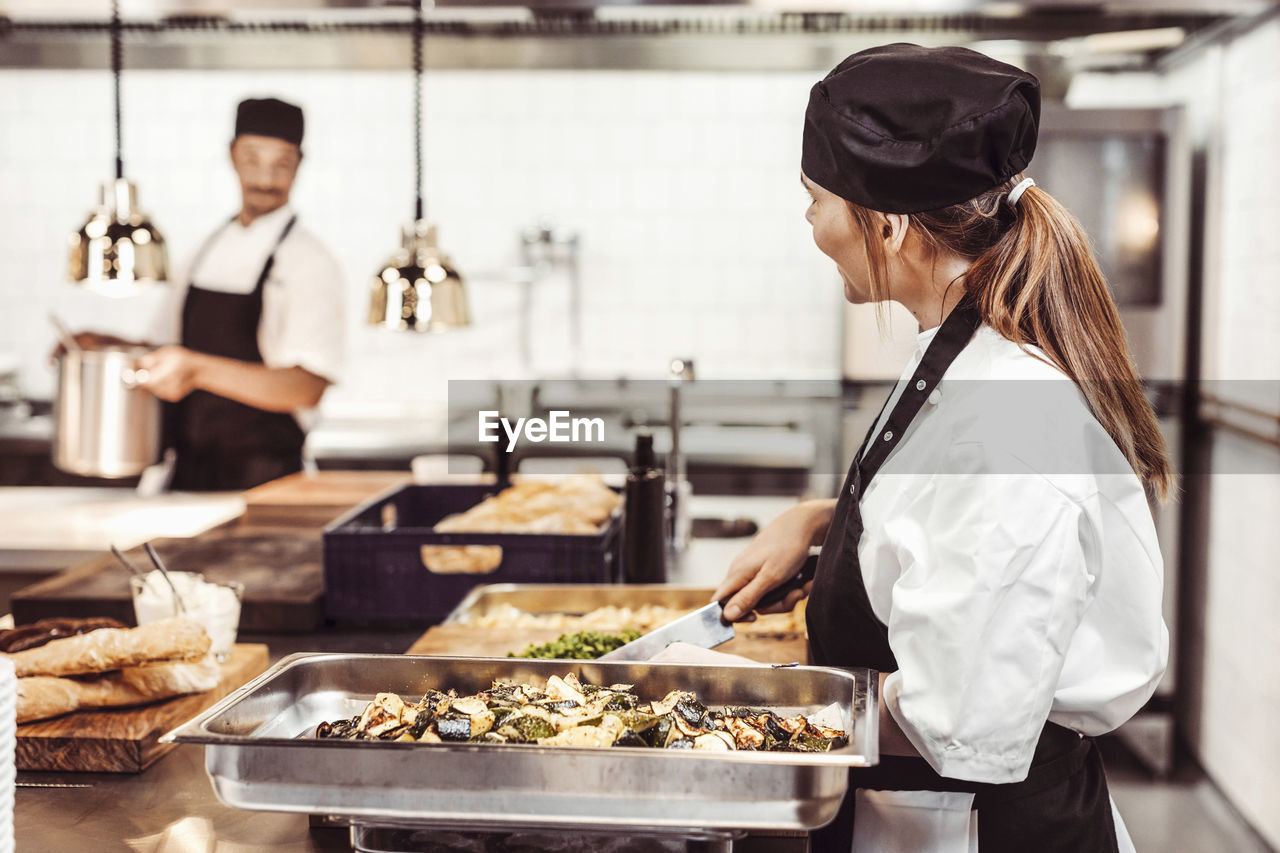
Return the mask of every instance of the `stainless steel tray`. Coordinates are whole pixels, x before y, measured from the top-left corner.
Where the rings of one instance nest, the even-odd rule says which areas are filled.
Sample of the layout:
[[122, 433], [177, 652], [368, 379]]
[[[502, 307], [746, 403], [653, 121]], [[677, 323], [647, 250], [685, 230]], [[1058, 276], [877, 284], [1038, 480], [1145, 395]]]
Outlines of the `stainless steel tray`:
[[[298, 654], [285, 658], [262, 675], [162, 740], [206, 745], [206, 767], [217, 795], [227, 805], [247, 809], [328, 814], [367, 824], [465, 823], [495, 826], [613, 826], [803, 830], [822, 826], [833, 818], [847, 786], [847, 768], [877, 763], [877, 680], [871, 671], [804, 667], [749, 667], [348, 654]], [[458, 744], [426, 744], [313, 739], [310, 734], [320, 721], [353, 717], [379, 691], [414, 696], [432, 687], [471, 692], [487, 689], [495, 678], [539, 683], [569, 671], [594, 684], [631, 683], [642, 696], [662, 697], [671, 689], [693, 690], [707, 706], [745, 705], [770, 707], [784, 713], [811, 713], [835, 702], [839, 706], [851, 744], [831, 753], [718, 752]]]
[[577, 584], [490, 584], [476, 587], [455, 607], [442, 624], [467, 624], [496, 606], [507, 604], [531, 614], [562, 614], [581, 615], [604, 606], [637, 607], [649, 604], [691, 610], [706, 604], [714, 591], [714, 587], [655, 584], [627, 585]]

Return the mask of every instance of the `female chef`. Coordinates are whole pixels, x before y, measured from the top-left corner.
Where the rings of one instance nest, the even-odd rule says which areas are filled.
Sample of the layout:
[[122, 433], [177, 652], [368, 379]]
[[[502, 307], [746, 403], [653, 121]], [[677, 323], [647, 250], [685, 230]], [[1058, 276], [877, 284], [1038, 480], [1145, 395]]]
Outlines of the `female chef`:
[[[823, 546], [806, 613], [813, 664], [872, 667], [881, 673], [880, 765], [854, 771], [840, 816], [814, 837], [814, 850], [1075, 853], [1129, 850], [1133, 847], [1109, 795], [1102, 764], [1091, 737], [1117, 728], [1149, 698], [1166, 666], [1168, 641], [1161, 615], [1162, 567], [1147, 495], [1166, 496], [1172, 477], [1157, 423], [1133, 370], [1114, 302], [1080, 227], [1061, 205], [1022, 174], [1036, 147], [1040, 89], [1034, 76], [966, 49], [895, 44], [852, 54], [812, 89], [803, 138], [802, 183], [813, 199], [806, 213], [817, 247], [835, 261], [850, 303], [898, 301], [920, 322], [916, 352], [854, 460], [838, 500], [802, 503], [768, 525], [732, 564], [715, 598], [733, 593], [725, 617], [742, 618], [768, 590], [795, 574], [812, 544]], [[780, 607], [791, 608], [803, 593], [795, 592]]]

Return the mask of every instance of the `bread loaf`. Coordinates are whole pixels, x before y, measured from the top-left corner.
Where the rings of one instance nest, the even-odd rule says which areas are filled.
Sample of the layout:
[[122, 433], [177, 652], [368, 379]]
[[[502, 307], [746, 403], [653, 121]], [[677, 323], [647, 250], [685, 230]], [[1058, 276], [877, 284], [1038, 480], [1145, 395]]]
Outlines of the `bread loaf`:
[[30, 676], [17, 679], [16, 706], [18, 723], [50, 718], [81, 709], [115, 707], [143, 704], [179, 695], [212, 689], [219, 680], [219, 666], [211, 655], [195, 662], [134, 667], [91, 677]]
[[430, 571], [436, 574], [486, 574], [496, 570], [502, 561], [502, 546], [421, 546], [420, 555], [423, 565]]
[[[596, 534], [620, 503], [620, 497], [605, 485], [599, 476], [573, 475], [553, 480], [523, 480], [463, 512], [443, 519], [433, 527], [438, 532], [465, 532], [588, 535]], [[492, 572], [502, 563], [501, 546], [474, 546], [422, 546], [421, 559], [429, 570], [439, 574]]]
[[202, 658], [209, 652], [211, 641], [203, 627], [195, 621], [185, 618], [175, 618], [152, 623], [133, 629], [104, 628], [85, 634], [52, 641], [42, 646], [8, 655], [19, 678], [34, 676], [59, 676], [87, 674], [155, 663], [192, 662]]
[[76, 618], [70, 617], [53, 617], [39, 620], [35, 622], [0, 631], [0, 652], [13, 653], [40, 646], [54, 640], [86, 633], [103, 628], [127, 628], [125, 624], [111, 618], [101, 617]]
[[442, 520], [435, 525], [435, 530], [442, 532], [509, 532], [586, 534], [595, 533], [617, 507], [621, 499], [599, 477], [575, 475], [552, 482], [529, 480], [522, 481], [485, 500], [466, 511]]

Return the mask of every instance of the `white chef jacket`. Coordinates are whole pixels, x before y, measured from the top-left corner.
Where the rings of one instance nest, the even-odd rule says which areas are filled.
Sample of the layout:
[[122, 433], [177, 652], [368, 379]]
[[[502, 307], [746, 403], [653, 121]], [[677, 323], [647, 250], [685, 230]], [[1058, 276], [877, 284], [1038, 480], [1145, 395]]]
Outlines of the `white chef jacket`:
[[[1063, 373], [983, 325], [953, 363], [864, 493], [861, 506], [864, 529], [857, 552], [873, 612], [885, 624], [899, 670], [885, 679], [885, 705], [914, 746], [941, 776], [1005, 784], [1025, 778], [1045, 719], [1090, 736], [1110, 731], [1128, 719], [1152, 694], [1168, 662], [1168, 633], [1161, 616], [1163, 565], [1144, 488], [1110, 437], [1090, 414], [1078, 389]], [[916, 350], [894, 392], [898, 397], [938, 329], [919, 334]], [[969, 826], [973, 817], [963, 803], [950, 817], [953, 826]], [[909, 792], [858, 792], [862, 796], [919, 799]], [[891, 403], [882, 414], [871, 442], [882, 439]], [[1117, 813], [1121, 851], [1132, 847]]]
[[[257, 342], [265, 365], [272, 368], [301, 367], [331, 382], [339, 381], [345, 353], [344, 288], [340, 267], [322, 243], [298, 221], [276, 250], [275, 261], [263, 289], [263, 307]], [[187, 262], [185, 273], [175, 278], [175, 286], [150, 327], [147, 340], [159, 344], [180, 342], [182, 308], [189, 282], [208, 290], [242, 294], [251, 293], [276, 241], [295, 211], [288, 204], [243, 226], [234, 221], [212, 234], [203, 253]], [[316, 421], [314, 408], [293, 413], [305, 431]]]

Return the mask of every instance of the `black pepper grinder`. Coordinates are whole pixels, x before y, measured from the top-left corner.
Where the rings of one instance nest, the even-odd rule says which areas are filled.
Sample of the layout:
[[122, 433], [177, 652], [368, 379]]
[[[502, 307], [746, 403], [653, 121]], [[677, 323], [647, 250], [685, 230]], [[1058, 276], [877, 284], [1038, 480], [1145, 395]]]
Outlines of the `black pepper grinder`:
[[506, 438], [501, 438], [495, 445], [494, 454], [495, 489], [501, 491], [511, 486], [511, 477], [514, 467], [514, 453], [506, 447]]
[[637, 433], [634, 466], [629, 470], [624, 489], [625, 510], [623, 534], [622, 570], [625, 583], [666, 583], [665, 515], [666, 499], [664, 471], [656, 466], [652, 435], [647, 430]]

